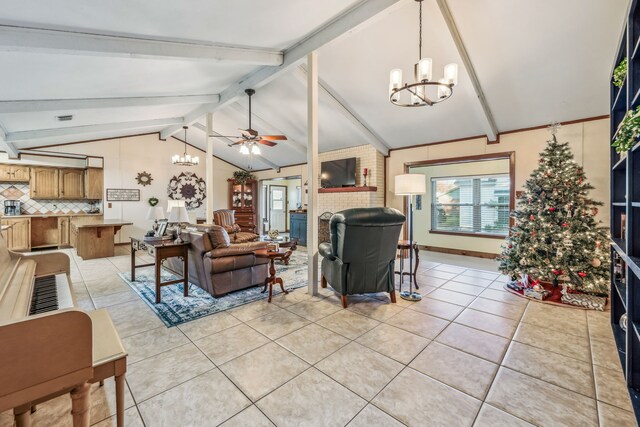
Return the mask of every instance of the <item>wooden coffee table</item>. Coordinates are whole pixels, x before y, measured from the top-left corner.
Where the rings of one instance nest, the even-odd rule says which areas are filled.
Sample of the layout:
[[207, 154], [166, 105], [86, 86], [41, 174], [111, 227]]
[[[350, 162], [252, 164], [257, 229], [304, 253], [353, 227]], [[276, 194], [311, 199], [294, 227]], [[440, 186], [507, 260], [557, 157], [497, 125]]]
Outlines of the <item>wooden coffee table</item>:
[[264, 294], [268, 285], [269, 289], [269, 293], [268, 302], [270, 303], [272, 299], [272, 290], [274, 284], [279, 284], [283, 293], [287, 295], [288, 291], [283, 287], [283, 281], [280, 277], [276, 277], [275, 260], [278, 259], [287, 262], [292, 253], [292, 249], [288, 248], [281, 248], [277, 251], [269, 251], [266, 249], [260, 249], [253, 252], [257, 258], [264, 258], [270, 260], [270, 266], [269, 270], [270, 276], [266, 278], [263, 291]]

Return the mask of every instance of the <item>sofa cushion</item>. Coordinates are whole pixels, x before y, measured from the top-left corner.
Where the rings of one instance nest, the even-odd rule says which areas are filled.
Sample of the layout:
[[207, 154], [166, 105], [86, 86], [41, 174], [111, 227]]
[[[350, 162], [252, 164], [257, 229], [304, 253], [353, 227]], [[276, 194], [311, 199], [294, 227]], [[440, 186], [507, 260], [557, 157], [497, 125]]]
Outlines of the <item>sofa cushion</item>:
[[252, 242], [256, 241], [259, 237], [259, 235], [253, 233], [247, 232], [237, 232], [232, 235], [230, 239], [231, 239], [231, 243], [235, 244], [237, 243], [239, 244], [248, 242]]
[[239, 255], [250, 254], [252, 255], [255, 250], [266, 248], [269, 242], [247, 242], [245, 243], [240, 243], [231, 245], [228, 247], [224, 247], [215, 248], [206, 254], [204, 255], [209, 258], [214, 258], [234, 256]]
[[212, 248], [225, 248], [230, 246], [230, 237], [223, 227], [217, 225], [209, 224], [201, 224], [196, 226], [196, 230], [207, 233], [211, 242]]
[[267, 259], [258, 259], [251, 252], [251, 254], [228, 256], [213, 258], [204, 258], [204, 262], [211, 262], [211, 270], [212, 274], [220, 273], [228, 271], [233, 271], [255, 266], [255, 265], [264, 264]]

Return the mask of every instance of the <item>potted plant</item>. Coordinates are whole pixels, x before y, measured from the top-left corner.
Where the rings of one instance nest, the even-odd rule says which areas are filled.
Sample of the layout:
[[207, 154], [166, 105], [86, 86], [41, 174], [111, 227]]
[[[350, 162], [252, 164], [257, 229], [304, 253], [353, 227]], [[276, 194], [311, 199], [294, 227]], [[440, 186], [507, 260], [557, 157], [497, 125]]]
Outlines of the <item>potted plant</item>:
[[237, 184], [245, 184], [249, 181], [255, 179], [255, 176], [250, 172], [242, 170], [238, 170], [240, 171], [235, 171], [233, 174], [233, 178]]
[[619, 88], [622, 87], [626, 78], [627, 70], [627, 58], [625, 57], [618, 65], [614, 70], [613, 75], [613, 85]]
[[614, 141], [612, 145], [616, 150], [617, 153], [624, 153], [630, 150], [636, 143], [640, 134], [640, 106], [633, 110], [629, 110], [620, 124], [614, 136]]

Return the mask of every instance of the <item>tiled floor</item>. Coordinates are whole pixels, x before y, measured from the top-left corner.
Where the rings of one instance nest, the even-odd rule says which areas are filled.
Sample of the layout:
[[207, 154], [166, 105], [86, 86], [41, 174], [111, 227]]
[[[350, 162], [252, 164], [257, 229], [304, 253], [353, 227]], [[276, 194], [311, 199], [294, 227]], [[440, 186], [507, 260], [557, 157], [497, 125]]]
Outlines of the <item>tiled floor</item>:
[[[325, 289], [319, 297], [311, 297], [302, 289], [275, 298], [272, 304], [261, 301], [168, 329], [115, 274], [129, 269], [129, 257], [121, 247], [122, 255], [109, 259], [86, 261], [74, 257], [72, 280], [82, 308], [108, 307], [129, 354], [126, 422], [128, 426], [289, 426], [397, 426], [402, 424], [420, 426], [635, 426], [606, 313], [550, 306], [523, 300], [504, 291], [493, 261], [422, 252], [418, 280], [425, 299], [415, 304], [400, 299], [392, 305], [385, 294], [349, 298], [349, 309], [343, 310], [337, 297]], [[116, 425], [112, 417], [115, 410], [113, 382], [108, 382], [104, 388], [93, 388], [92, 424], [103, 426]], [[66, 396], [40, 406], [34, 417], [36, 425], [69, 426], [69, 400]], [[11, 425], [12, 419], [8, 413], [0, 414], [0, 426]]]

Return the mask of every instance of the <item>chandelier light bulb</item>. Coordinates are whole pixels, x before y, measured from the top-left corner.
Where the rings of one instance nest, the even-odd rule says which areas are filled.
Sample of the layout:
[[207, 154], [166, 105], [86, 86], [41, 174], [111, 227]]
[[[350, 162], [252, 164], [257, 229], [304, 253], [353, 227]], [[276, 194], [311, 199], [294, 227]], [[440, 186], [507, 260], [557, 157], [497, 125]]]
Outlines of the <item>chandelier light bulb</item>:
[[393, 89], [399, 89], [402, 85], [402, 75], [403, 73], [401, 69], [392, 69], [390, 73], [390, 84]]
[[261, 152], [260, 148], [256, 145], [254, 143], [251, 148], [251, 153], [255, 155], [260, 155], [261, 153]]
[[418, 62], [417, 71], [417, 77], [416, 75], [418, 81], [431, 81], [432, 77], [432, 58], [423, 58]]
[[250, 153], [249, 150], [246, 145], [245, 146], [244, 144], [240, 146], [240, 150], [239, 150], [241, 154], [248, 155]]
[[[447, 98], [450, 94], [451, 93], [451, 89], [446, 86], [439, 85], [438, 88], [438, 98], [441, 99]], [[445, 84], [449, 82], [445, 79], [440, 79], [439, 82]]]
[[458, 82], [458, 65], [455, 63], [449, 63], [451, 64], [447, 64], [444, 68], [444, 79], [448, 81], [449, 84], [456, 85]]

